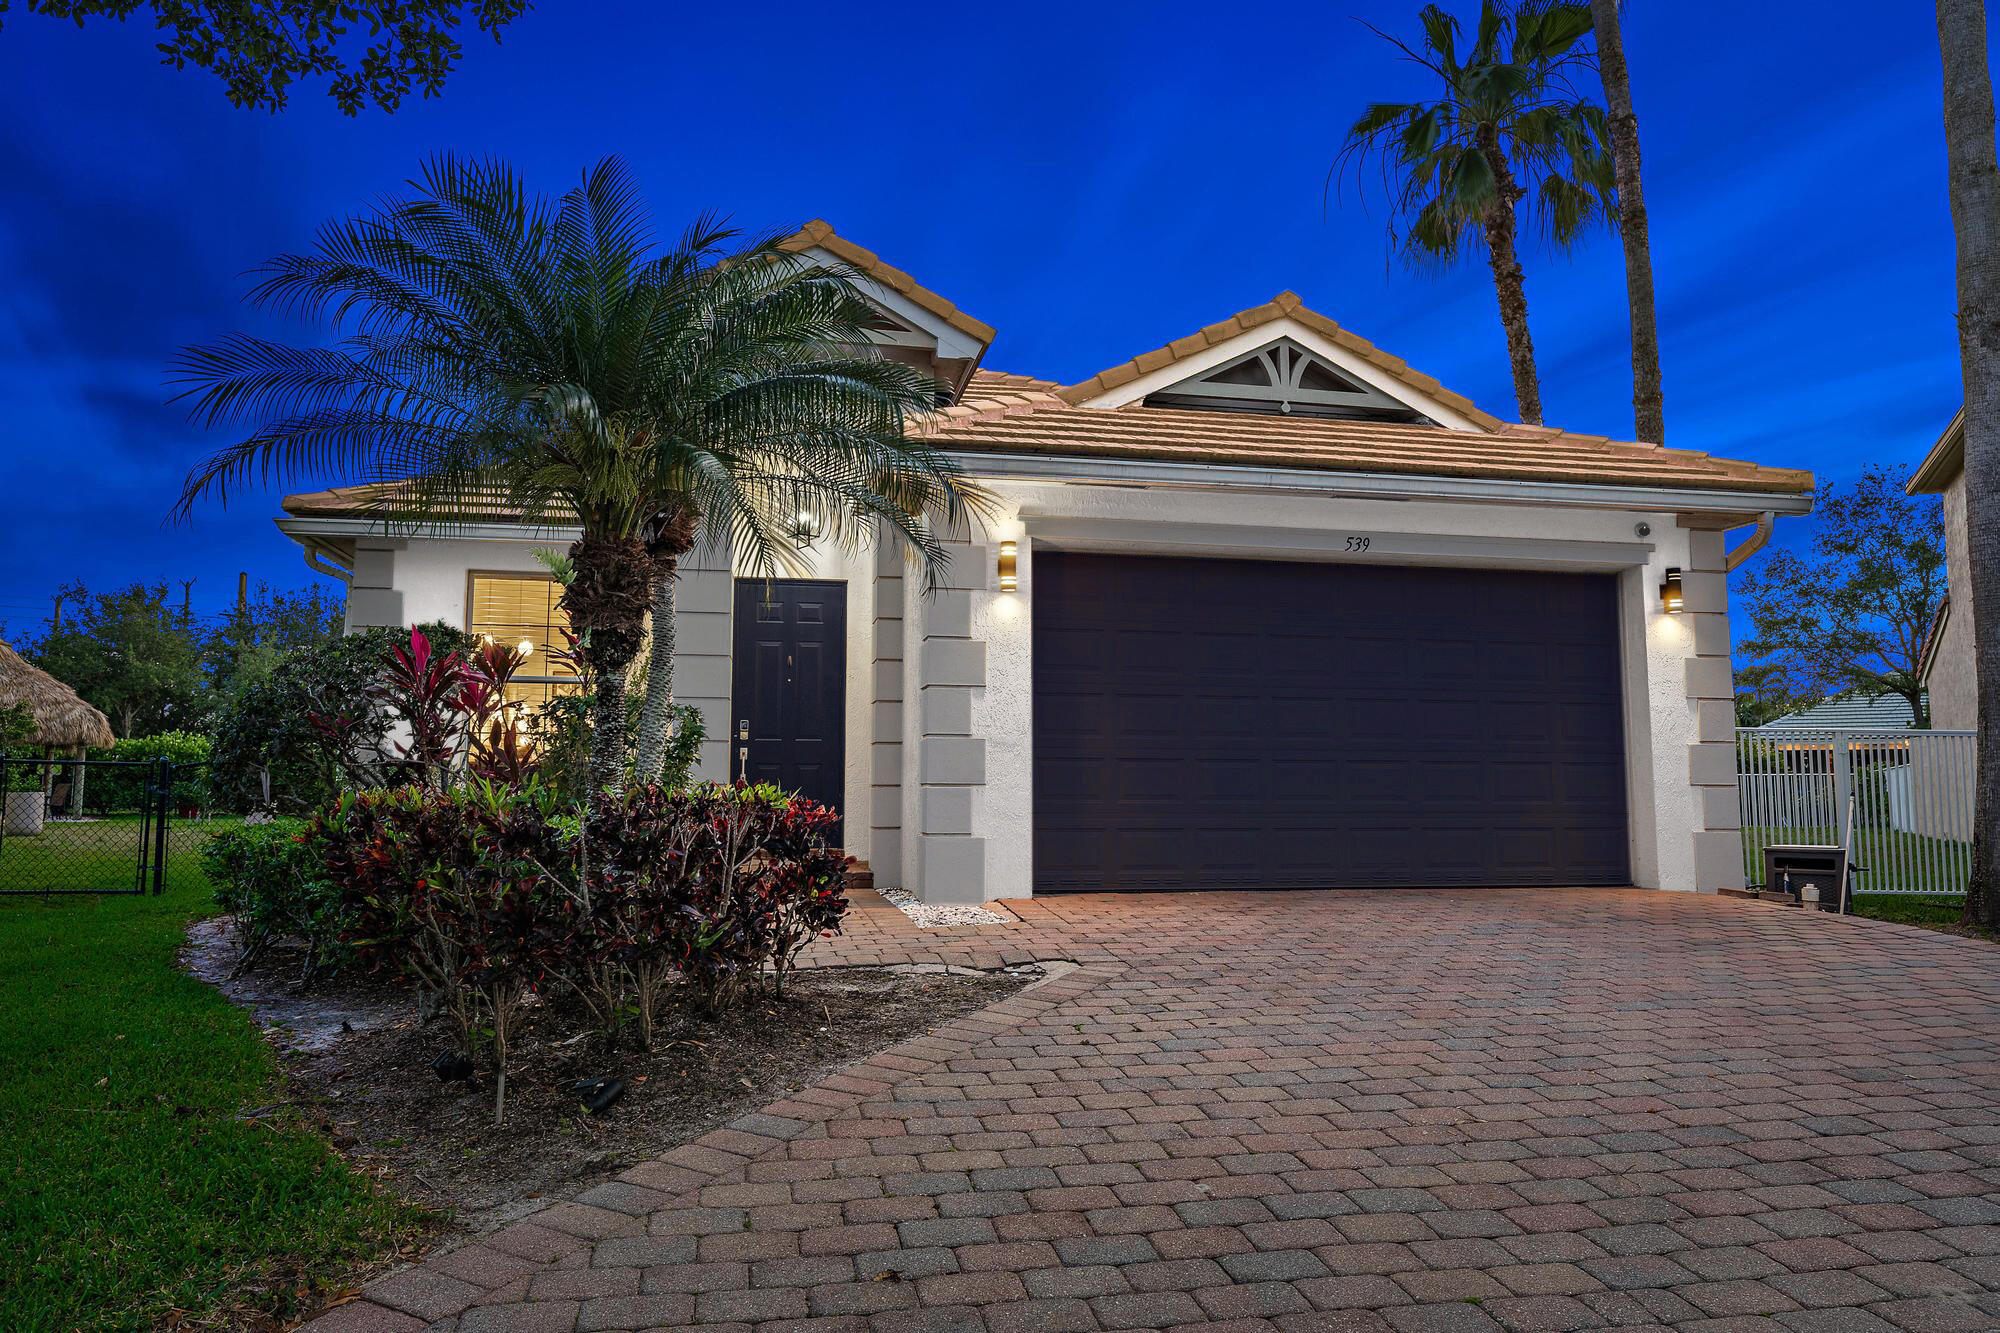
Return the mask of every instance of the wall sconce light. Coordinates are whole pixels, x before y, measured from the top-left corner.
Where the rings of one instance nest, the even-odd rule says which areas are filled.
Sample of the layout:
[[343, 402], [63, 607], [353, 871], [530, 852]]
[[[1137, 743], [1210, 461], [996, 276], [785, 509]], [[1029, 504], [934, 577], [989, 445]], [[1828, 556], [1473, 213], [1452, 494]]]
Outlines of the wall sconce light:
[[1000, 592], [1009, 593], [1017, 591], [1018, 584], [1017, 571], [1017, 543], [1013, 540], [1004, 540], [1000, 542], [997, 564]]
[[1678, 567], [1669, 567], [1665, 572], [1664, 580], [1659, 589], [1662, 608], [1666, 614], [1680, 614], [1683, 610], [1683, 589], [1682, 570]]

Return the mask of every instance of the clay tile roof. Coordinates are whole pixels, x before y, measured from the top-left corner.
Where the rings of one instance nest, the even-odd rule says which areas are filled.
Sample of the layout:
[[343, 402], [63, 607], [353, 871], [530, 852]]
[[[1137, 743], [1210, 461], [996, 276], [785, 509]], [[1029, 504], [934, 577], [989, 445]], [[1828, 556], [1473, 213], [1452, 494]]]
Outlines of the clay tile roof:
[[1070, 403], [1082, 403], [1240, 334], [1284, 318], [1292, 319], [1388, 375], [1392, 379], [1447, 406], [1486, 430], [1497, 430], [1509, 424], [1477, 407], [1471, 400], [1444, 387], [1441, 383], [1307, 307], [1298, 295], [1286, 290], [1265, 304], [1256, 306], [1061, 390], [1062, 396]]
[[1068, 389], [1055, 390], [1044, 381], [987, 384], [1004, 377], [976, 376], [960, 404], [935, 416], [922, 432], [931, 441], [955, 452], [1033, 454], [1118, 460], [1145, 460], [1344, 472], [1365, 472], [1800, 494], [1812, 490], [1811, 473], [1711, 457], [1707, 454], [1515, 424], [1489, 434], [1425, 425], [1136, 406], [1107, 410], [1075, 407]]
[[839, 236], [827, 222], [815, 218], [793, 235], [779, 242], [780, 248], [794, 252], [801, 252], [815, 248], [826, 250], [857, 270], [910, 300], [956, 329], [983, 344], [990, 344], [996, 335], [993, 328], [959, 309], [952, 302], [919, 284], [911, 275], [888, 264], [874, 253]]

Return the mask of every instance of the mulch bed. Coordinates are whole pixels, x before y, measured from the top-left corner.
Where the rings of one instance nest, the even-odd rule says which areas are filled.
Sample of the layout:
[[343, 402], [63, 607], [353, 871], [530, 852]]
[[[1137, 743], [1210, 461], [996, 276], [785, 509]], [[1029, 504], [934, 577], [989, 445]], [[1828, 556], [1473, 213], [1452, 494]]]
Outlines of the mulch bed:
[[[1016, 993], [1042, 973], [1033, 967], [988, 973], [902, 968], [837, 968], [794, 973], [780, 997], [756, 991], [717, 1019], [674, 1008], [659, 1023], [654, 1050], [610, 1049], [575, 1002], [551, 996], [527, 1010], [510, 1063], [504, 1124], [492, 1124], [492, 1079], [483, 1068], [468, 1082], [445, 1082], [431, 1063], [455, 1042], [448, 1022], [417, 1023], [413, 1002], [400, 988], [365, 978], [328, 978], [299, 989], [296, 958], [279, 949], [242, 978], [225, 975], [233, 944], [226, 922], [196, 929], [183, 962], [255, 1015], [280, 1056], [287, 1082], [285, 1101], [244, 1111], [245, 1117], [300, 1117], [320, 1130], [349, 1162], [437, 1216], [432, 1243], [493, 1230], [801, 1089], [856, 1061]], [[586, 1112], [573, 1085], [607, 1074], [623, 1081], [623, 1094], [599, 1115]], [[270, 1328], [256, 1311], [271, 1304], [248, 1291], [220, 1327]], [[434, 1246], [418, 1244], [346, 1276], [351, 1287]], [[296, 1275], [270, 1274], [257, 1286], [287, 1286]]]
[[[530, 1009], [511, 1063], [504, 1124], [492, 1124], [492, 1080], [483, 1070], [469, 1082], [443, 1082], [430, 1066], [453, 1043], [449, 1025], [402, 1018], [385, 1028], [345, 1035], [323, 1051], [290, 1053], [284, 1061], [298, 1102], [320, 1119], [337, 1149], [388, 1176], [408, 1198], [451, 1213], [458, 1229], [484, 1232], [532, 1210], [544, 1196], [571, 1194], [789, 1094], [881, 1049], [1007, 997], [1034, 978], [1031, 972], [966, 975], [869, 968], [800, 972], [788, 980], [783, 997], [755, 993], [715, 1020], [676, 1010], [666, 1017], [652, 1051], [610, 1050], [575, 1005], [552, 999]], [[623, 1095], [601, 1114], [588, 1114], [572, 1085], [607, 1074], [624, 1081]]]

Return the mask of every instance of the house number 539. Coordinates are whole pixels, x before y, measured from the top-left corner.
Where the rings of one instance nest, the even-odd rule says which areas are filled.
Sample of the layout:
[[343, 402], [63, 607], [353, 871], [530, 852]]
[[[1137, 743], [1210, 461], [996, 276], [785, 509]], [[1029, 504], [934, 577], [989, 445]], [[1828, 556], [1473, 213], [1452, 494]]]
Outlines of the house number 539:
[[1365, 552], [1369, 549], [1371, 539], [1367, 536], [1347, 536], [1345, 550], [1349, 553], [1356, 553]]

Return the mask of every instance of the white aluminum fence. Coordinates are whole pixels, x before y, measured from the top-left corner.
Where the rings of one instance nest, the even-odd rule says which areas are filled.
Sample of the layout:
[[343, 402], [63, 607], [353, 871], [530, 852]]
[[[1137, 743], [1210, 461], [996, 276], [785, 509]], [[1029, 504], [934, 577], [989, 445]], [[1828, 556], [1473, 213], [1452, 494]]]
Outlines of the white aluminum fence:
[[1970, 867], [1973, 818], [1974, 732], [1963, 731], [1859, 730], [1737, 729], [1739, 789], [1746, 877], [1753, 886], [1763, 879], [1763, 848], [1774, 843], [1844, 844], [1864, 871], [1854, 882], [1855, 893], [1963, 893]]

